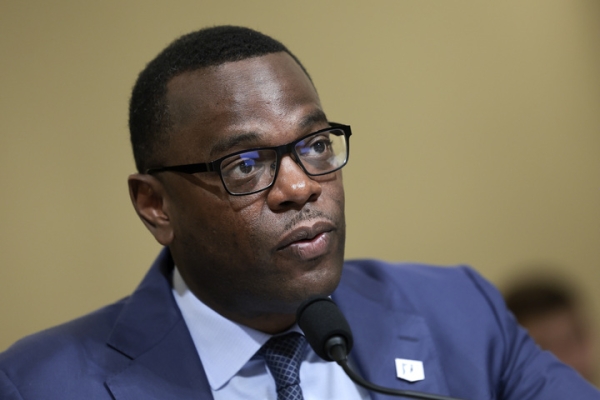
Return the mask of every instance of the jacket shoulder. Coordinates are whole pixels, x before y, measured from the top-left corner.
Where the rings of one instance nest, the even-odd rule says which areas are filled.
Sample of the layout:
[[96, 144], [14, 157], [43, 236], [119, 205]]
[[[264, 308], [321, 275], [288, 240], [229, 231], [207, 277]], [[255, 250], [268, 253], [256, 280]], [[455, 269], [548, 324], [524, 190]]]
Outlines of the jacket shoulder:
[[54, 385], [60, 384], [64, 393], [71, 393], [75, 395], [83, 380], [99, 385], [100, 390], [108, 371], [121, 368], [128, 359], [105, 344], [115, 322], [126, 300], [123, 300], [71, 321], [28, 336], [16, 342], [0, 355], [0, 390], [10, 387], [13, 392], [19, 392], [26, 398], [25, 393], [43, 393]]
[[394, 263], [370, 259], [350, 260], [345, 262], [342, 280], [342, 285], [350, 286], [356, 289], [360, 288], [363, 293], [373, 292], [378, 294], [382, 290], [397, 294], [401, 294], [408, 298], [417, 297], [421, 301], [425, 299], [436, 298], [440, 296], [459, 297], [470, 295], [480, 296], [482, 292], [493, 297], [494, 301], [501, 300], [499, 295], [494, 287], [470, 267], [462, 265], [456, 266], [437, 266], [419, 263]]

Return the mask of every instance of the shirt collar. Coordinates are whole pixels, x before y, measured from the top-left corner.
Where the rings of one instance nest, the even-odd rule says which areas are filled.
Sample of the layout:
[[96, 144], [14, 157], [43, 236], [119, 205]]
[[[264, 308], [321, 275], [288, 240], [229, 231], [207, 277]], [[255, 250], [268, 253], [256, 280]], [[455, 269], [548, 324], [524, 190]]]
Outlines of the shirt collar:
[[[173, 274], [173, 295], [185, 321], [205, 371], [209, 384], [213, 390], [217, 390], [224, 386], [229, 380], [237, 374], [240, 370], [272, 336], [232, 321], [222, 316], [203, 303], [190, 291], [176, 267]], [[302, 332], [296, 324], [290, 331]]]

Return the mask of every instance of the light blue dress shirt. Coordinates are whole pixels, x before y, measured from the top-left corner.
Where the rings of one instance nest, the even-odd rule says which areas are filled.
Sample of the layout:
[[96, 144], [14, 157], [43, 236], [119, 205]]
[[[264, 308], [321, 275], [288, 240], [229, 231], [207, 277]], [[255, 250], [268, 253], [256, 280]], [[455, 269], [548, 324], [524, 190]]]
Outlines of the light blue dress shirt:
[[[272, 400], [277, 400], [275, 383], [263, 359], [255, 355], [262, 345], [268, 341], [271, 335], [243, 326], [225, 318], [201, 302], [189, 289], [176, 268], [173, 274], [173, 295], [186, 323], [202, 363], [215, 400], [246, 400], [250, 398]], [[344, 400], [366, 400], [371, 399], [367, 391], [353, 383], [336, 363], [323, 361], [309, 346], [300, 368], [300, 384], [305, 400], [339, 399]], [[289, 330], [302, 333], [298, 326], [294, 326]]]

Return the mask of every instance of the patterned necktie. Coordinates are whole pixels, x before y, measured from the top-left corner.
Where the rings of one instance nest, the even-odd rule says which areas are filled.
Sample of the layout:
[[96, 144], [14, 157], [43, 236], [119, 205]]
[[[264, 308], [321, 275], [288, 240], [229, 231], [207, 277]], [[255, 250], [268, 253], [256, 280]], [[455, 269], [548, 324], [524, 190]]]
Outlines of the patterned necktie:
[[260, 350], [259, 354], [264, 356], [267, 366], [275, 380], [277, 393], [277, 400], [303, 400], [302, 390], [299, 385], [300, 381], [299, 374], [300, 365], [303, 357], [306, 346], [306, 341], [303, 335], [293, 332], [288, 334], [271, 338]]

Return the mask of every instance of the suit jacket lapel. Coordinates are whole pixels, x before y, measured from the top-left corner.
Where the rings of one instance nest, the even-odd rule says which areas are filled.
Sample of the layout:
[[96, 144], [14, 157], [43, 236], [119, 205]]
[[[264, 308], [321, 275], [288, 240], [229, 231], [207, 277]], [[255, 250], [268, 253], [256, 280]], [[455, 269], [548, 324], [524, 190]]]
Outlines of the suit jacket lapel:
[[212, 394], [196, 350], [183, 319], [171, 293], [170, 276], [174, 265], [167, 249], [164, 249], [138, 288], [130, 298], [120, 315], [108, 340], [108, 345], [132, 360], [128, 367], [107, 379], [106, 384], [116, 400], [145, 400], [170, 398], [185, 399], [212, 399]]
[[[336, 302], [348, 320], [354, 335], [354, 347], [351, 353], [351, 358], [357, 367], [359, 373], [368, 380], [381, 386], [403, 390], [419, 391], [438, 394], [447, 394], [448, 390], [433, 340], [424, 318], [417, 314], [410, 302], [398, 288], [392, 288], [378, 277], [367, 275], [350, 263], [344, 266], [342, 282], [332, 297]], [[425, 380], [410, 383], [397, 377], [395, 362], [396, 358], [423, 361]], [[372, 393], [373, 399], [386, 398], [390, 397]]]

